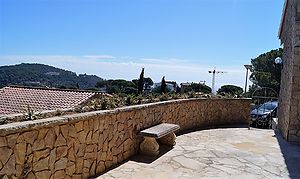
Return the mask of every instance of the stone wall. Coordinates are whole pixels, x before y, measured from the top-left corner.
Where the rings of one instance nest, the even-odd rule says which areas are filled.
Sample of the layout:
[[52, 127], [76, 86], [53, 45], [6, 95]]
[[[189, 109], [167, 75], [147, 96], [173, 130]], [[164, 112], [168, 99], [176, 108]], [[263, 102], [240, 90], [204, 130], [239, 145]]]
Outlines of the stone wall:
[[182, 130], [186, 130], [195, 128], [231, 124], [247, 124], [249, 121], [250, 103], [250, 99], [187, 99], [141, 105], [121, 108], [113, 110], [91, 112], [51, 118], [0, 125], [0, 178], [85, 178], [96, 175], [125, 160], [137, 153], [141, 139], [137, 133], [142, 129], [164, 122], [179, 124]]
[[299, 12], [297, 13], [300, 9], [296, 7], [300, 2], [299, 0], [287, 0], [286, 3], [286, 7], [283, 15], [280, 36], [281, 41], [284, 47], [283, 57], [283, 66], [281, 80], [281, 85], [280, 94], [278, 115], [279, 127], [285, 139], [289, 141], [298, 142], [300, 141], [300, 101], [300, 48], [297, 44], [300, 36], [300, 31]]

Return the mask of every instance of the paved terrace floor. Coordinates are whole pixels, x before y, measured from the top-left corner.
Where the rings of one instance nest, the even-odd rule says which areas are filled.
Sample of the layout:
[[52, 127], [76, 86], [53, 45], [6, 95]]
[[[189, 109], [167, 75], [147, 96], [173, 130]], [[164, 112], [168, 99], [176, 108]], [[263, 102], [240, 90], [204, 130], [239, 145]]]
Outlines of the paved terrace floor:
[[151, 159], [144, 156], [138, 155], [121, 165], [109, 171], [98, 177], [98, 179], [115, 179], [119, 178], [128, 179], [174, 179], [178, 178], [182, 179], [197, 178], [265, 178], [300, 178], [300, 146], [290, 144], [284, 141], [278, 133], [276, 136], [272, 130], [254, 129], [249, 130], [246, 128], [224, 128], [222, 129], [214, 129], [192, 132], [178, 136], [176, 146], [172, 149], [166, 151], [155, 159]]

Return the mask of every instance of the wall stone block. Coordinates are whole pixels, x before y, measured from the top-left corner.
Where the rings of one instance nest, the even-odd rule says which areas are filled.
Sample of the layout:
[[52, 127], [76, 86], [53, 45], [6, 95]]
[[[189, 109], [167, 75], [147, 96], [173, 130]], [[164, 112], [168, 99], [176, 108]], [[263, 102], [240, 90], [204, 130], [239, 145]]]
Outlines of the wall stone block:
[[69, 160], [74, 162], [76, 159], [75, 154], [73, 146], [72, 148], [69, 148], [68, 153], [68, 157], [67, 157]]
[[38, 139], [36, 140], [35, 140], [33, 144], [32, 149], [34, 151], [40, 150], [45, 148], [45, 143], [44, 139]]
[[36, 178], [42, 179], [42, 178], [46, 179], [50, 178], [51, 174], [51, 171], [47, 170], [39, 172], [37, 172], [35, 174]]
[[[26, 143], [25, 142], [21, 142], [21, 143], [16, 144], [14, 150], [14, 151], [16, 158], [16, 162], [17, 164], [21, 164], [21, 165], [25, 163], [26, 146]], [[2, 160], [1, 157], [2, 153], [1, 155], [1, 147], [0, 150], [0, 160], [4, 162], [6, 160]], [[8, 153], [4, 154], [7, 155], [11, 155]]]
[[24, 166], [22, 165], [20, 165], [16, 164], [16, 177], [18, 178], [22, 178], [20, 177], [24, 174], [23, 173], [24, 169], [23, 171]]
[[83, 130], [83, 122], [81, 121], [76, 123], [75, 124], [76, 131], [77, 133]]
[[83, 157], [85, 153], [86, 144], [84, 144], [76, 143], [75, 146], [75, 150], [77, 158], [78, 157]]
[[63, 136], [62, 134], [59, 134], [55, 142], [54, 146], [57, 147], [62, 146], [66, 146], [67, 144], [66, 140]]
[[66, 173], [67, 175], [72, 176], [75, 172], [76, 171], [75, 162], [70, 162], [67, 164]]
[[77, 128], [72, 124], [71, 123], [68, 127], [69, 135], [70, 137], [75, 138], [76, 138]]
[[51, 149], [54, 147], [54, 144], [56, 140], [56, 136], [54, 131], [53, 129], [49, 129], [45, 137], [45, 146]]
[[104, 161], [101, 161], [97, 163], [96, 169], [96, 173], [100, 173], [104, 171], [105, 171], [106, 167], [105, 169], [105, 165]]
[[52, 149], [50, 152], [49, 159], [49, 167], [52, 172], [54, 172], [54, 168], [55, 170], [54, 166], [55, 168], [56, 154], [56, 149]]
[[69, 135], [69, 125], [62, 125], [61, 127], [60, 125], [60, 130], [64, 138], [67, 138]]
[[63, 170], [58, 170], [60, 171], [56, 171], [53, 176], [54, 179], [65, 179], [66, 177], [66, 172]]
[[87, 145], [86, 148], [85, 152], [88, 153], [94, 152], [97, 151], [97, 145], [93, 144], [91, 145]]
[[35, 172], [49, 169], [49, 157], [45, 157], [47, 158], [43, 158], [38, 161], [33, 163], [33, 171]]
[[7, 147], [8, 145], [12, 150], [14, 148], [17, 142], [17, 139], [19, 135], [18, 136], [18, 132], [17, 134], [13, 134], [6, 136], [7, 143]]
[[66, 146], [59, 146], [61, 147], [57, 147], [56, 152], [56, 160], [60, 159], [61, 158], [66, 156], [68, 152], [68, 147]]
[[95, 130], [92, 136], [92, 144], [97, 144], [99, 141], [99, 137], [100, 133], [98, 129], [96, 132]]
[[[48, 148], [40, 151], [35, 151], [33, 154], [33, 162], [37, 162], [38, 161], [42, 158], [45, 158], [50, 155], [50, 149]], [[17, 162], [17, 163], [22, 164], [24, 164], [24, 160], [23, 163], [21, 163]], [[25, 155], [24, 158], [25, 160]]]
[[3, 167], [0, 172], [0, 174], [5, 174], [9, 176], [10, 175], [14, 175], [16, 172], [16, 162], [15, 155], [11, 155], [9, 158], [9, 160], [7, 162]]
[[32, 145], [33, 145], [33, 142], [37, 139], [38, 131], [33, 130], [35, 131], [30, 131], [23, 133], [23, 136], [26, 142]]
[[78, 157], [80, 158], [76, 158], [75, 165], [75, 170], [76, 168], [75, 173], [82, 173], [83, 168], [83, 164], [84, 160], [83, 157]]
[[86, 137], [86, 143], [88, 144], [92, 144], [93, 143], [92, 139], [93, 131], [89, 131]]
[[96, 159], [97, 155], [96, 157], [97, 152], [94, 152], [90, 153], [85, 153], [84, 155], [84, 159]]
[[55, 172], [57, 170], [61, 170], [66, 169], [67, 164], [68, 160], [67, 158], [61, 158], [56, 162], [55, 163]]
[[88, 120], [84, 120], [83, 123], [84, 127], [83, 125], [83, 129], [85, 132], [89, 132], [90, 131], [89, 122], [89, 118]]
[[71, 137], [68, 137], [66, 138], [68, 149], [74, 146], [74, 145], [76, 141], [77, 140]]
[[7, 146], [8, 144], [7, 145], [7, 141], [6, 137], [0, 137], [0, 147]]
[[47, 128], [43, 128], [39, 130], [38, 133], [38, 138], [36, 139], [42, 140], [40, 139], [44, 139], [49, 129]]
[[86, 141], [86, 136], [88, 131], [81, 131], [77, 133], [77, 138], [81, 144], [84, 144]]
[[0, 161], [3, 162], [1, 163], [5, 165], [9, 159], [10, 155], [14, 152], [8, 147], [1, 147], [0, 150]]

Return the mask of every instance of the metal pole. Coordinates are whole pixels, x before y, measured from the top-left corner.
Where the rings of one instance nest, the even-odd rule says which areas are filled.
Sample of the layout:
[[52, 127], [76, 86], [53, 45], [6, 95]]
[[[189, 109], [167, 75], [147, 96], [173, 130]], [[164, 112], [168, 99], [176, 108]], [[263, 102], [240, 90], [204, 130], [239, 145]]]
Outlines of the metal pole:
[[214, 96], [215, 92], [214, 90], [215, 86], [215, 69], [213, 72], [212, 85], [212, 93]]
[[246, 67], [246, 77], [245, 84], [245, 88], [244, 92], [246, 93], [247, 92], [246, 89], [247, 91], [247, 87], [248, 75], [248, 69]]

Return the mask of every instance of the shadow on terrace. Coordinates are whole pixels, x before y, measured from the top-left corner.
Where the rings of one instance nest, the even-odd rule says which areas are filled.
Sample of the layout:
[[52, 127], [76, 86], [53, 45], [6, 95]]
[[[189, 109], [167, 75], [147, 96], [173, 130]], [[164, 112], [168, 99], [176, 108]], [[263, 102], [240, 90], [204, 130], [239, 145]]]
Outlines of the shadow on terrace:
[[300, 178], [300, 146], [299, 144], [287, 142], [282, 136], [280, 133], [281, 132], [276, 132], [275, 134], [281, 150], [287, 169], [289, 173], [289, 177], [293, 179], [297, 179]]

